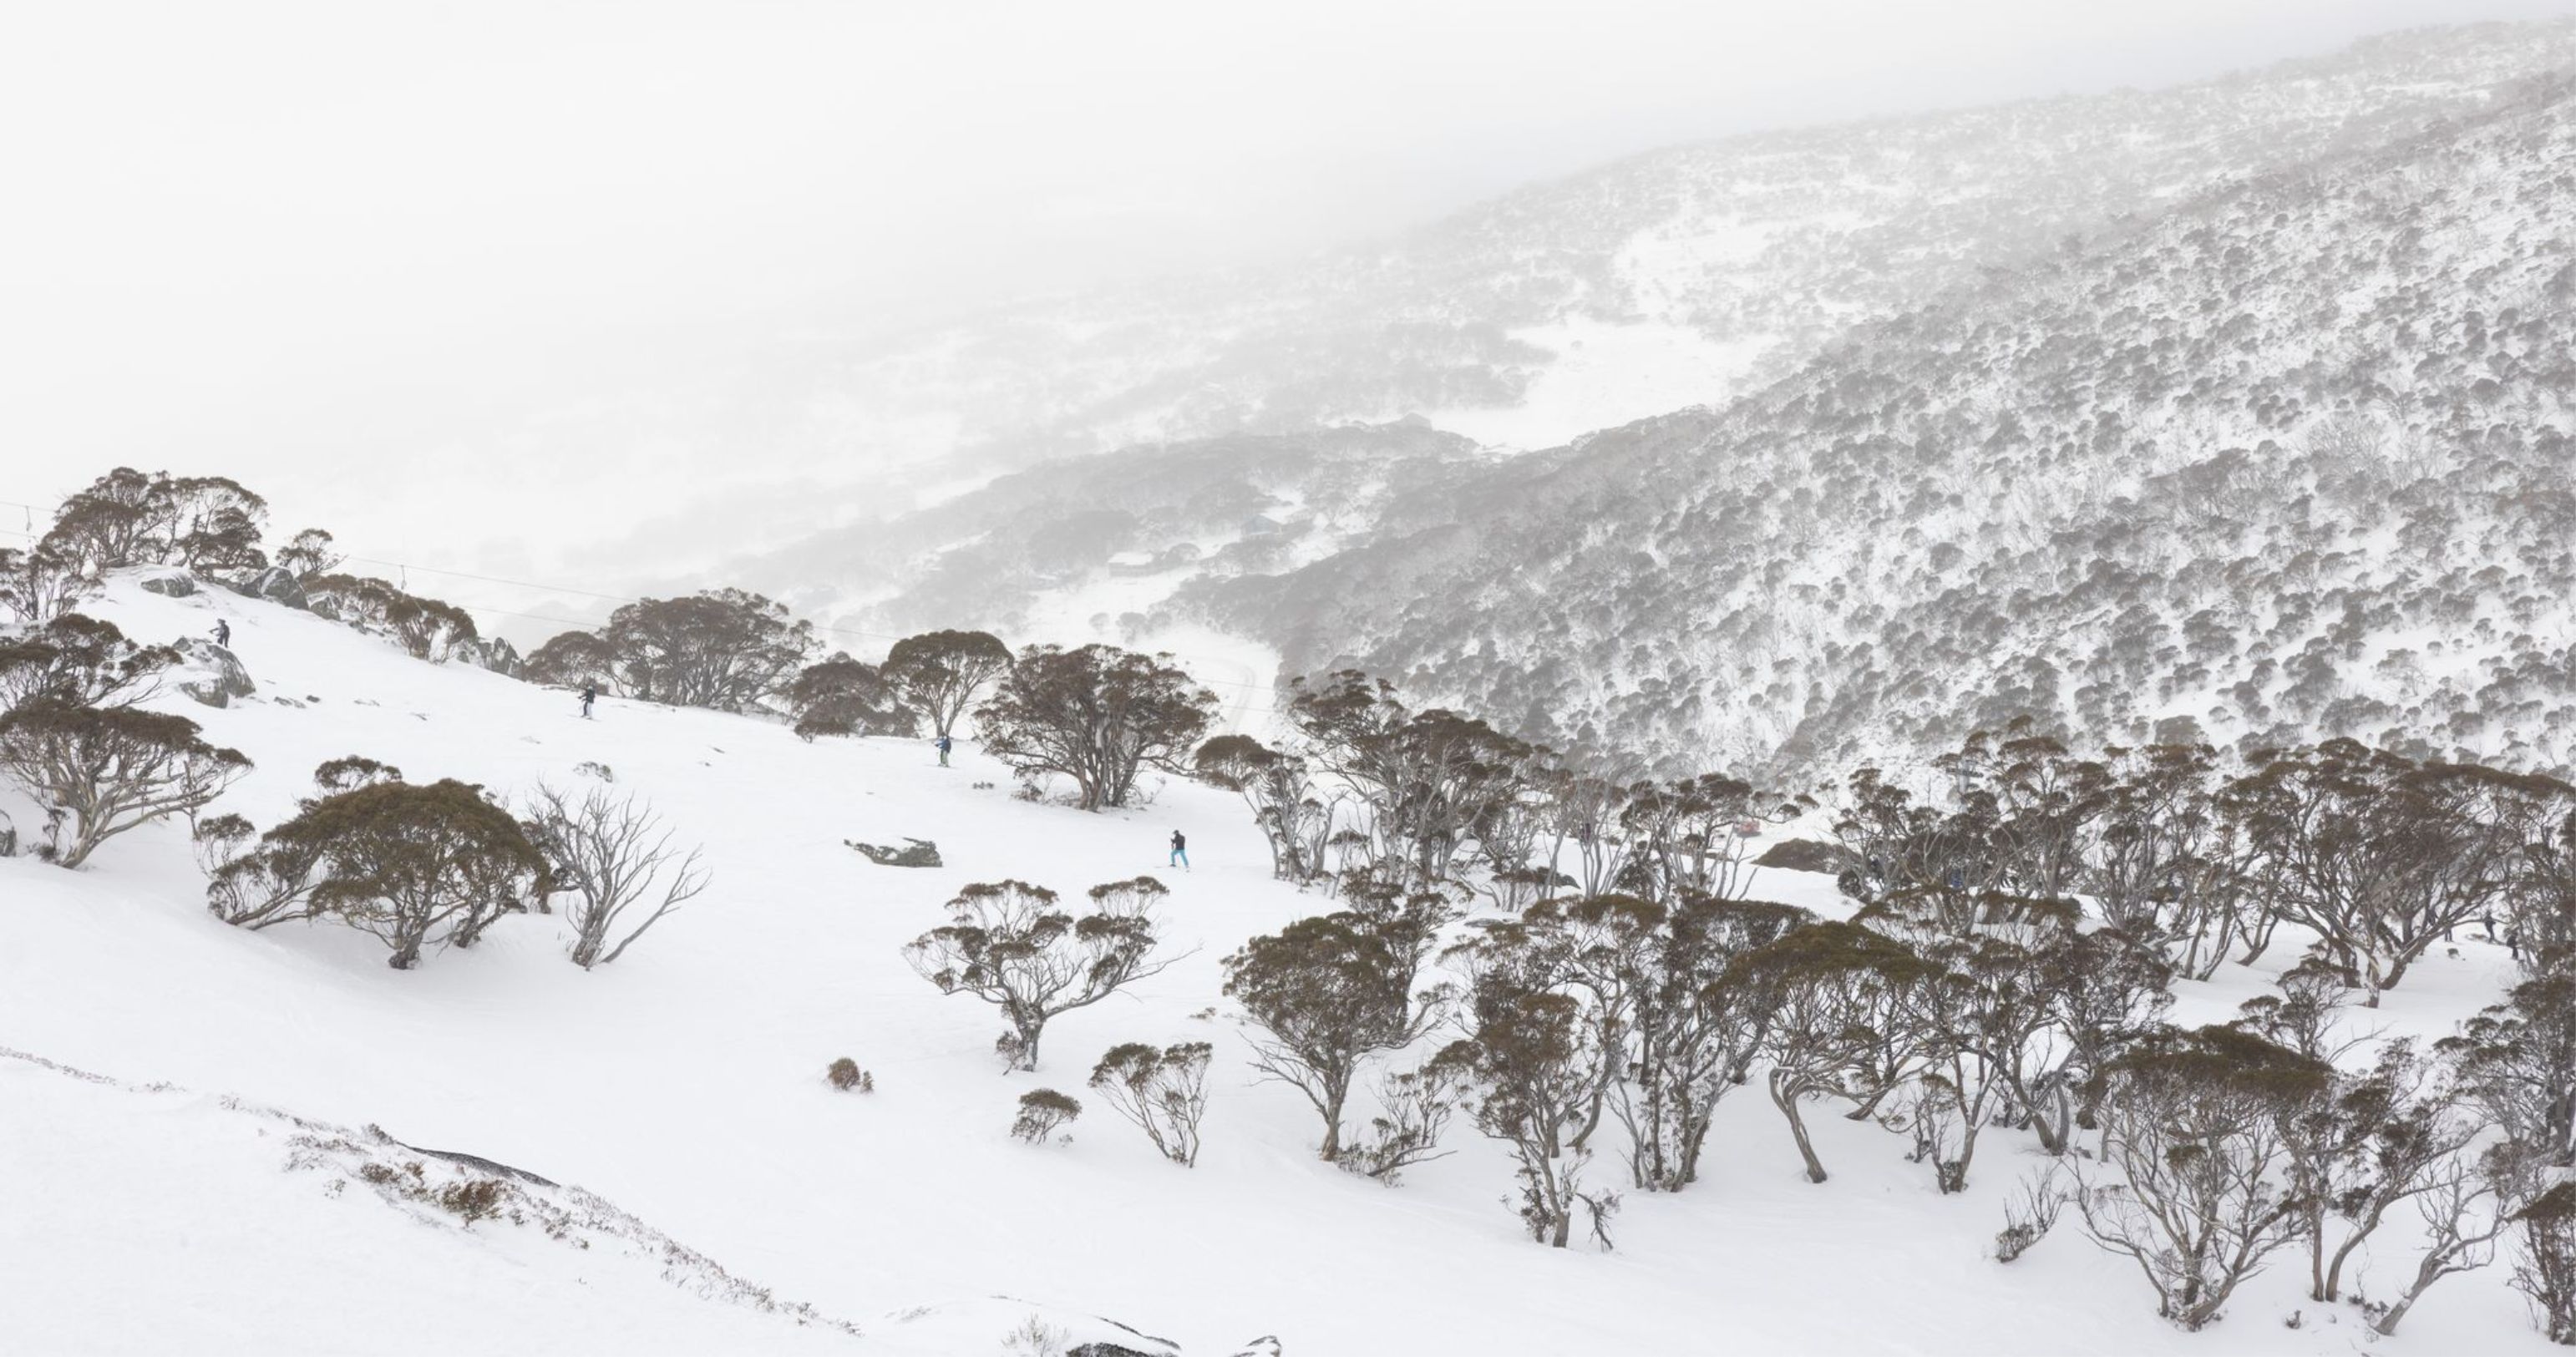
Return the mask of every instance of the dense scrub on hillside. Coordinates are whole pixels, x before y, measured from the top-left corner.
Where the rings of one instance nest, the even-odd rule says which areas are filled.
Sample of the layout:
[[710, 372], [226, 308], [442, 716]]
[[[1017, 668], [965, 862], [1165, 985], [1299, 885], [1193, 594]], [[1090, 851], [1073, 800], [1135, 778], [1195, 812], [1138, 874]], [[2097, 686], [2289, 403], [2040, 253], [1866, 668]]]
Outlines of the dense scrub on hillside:
[[[1863, 766], [1827, 795], [1850, 920], [1752, 899], [1752, 840], [1765, 820], [1815, 808], [1719, 775], [1619, 784], [1451, 711], [1412, 712], [1389, 686], [1347, 673], [1296, 696], [1288, 748], [1213, 741], [1204, 776], [1240, 791], [1285, 766], [1317, 768], [1330, 826], [1307, 880], [1347, 904], [1253, 941], [1225, 962], [1259, 1075], [1297, 1088], [1323, 1119], [1322, 1154], [1365, 1172], [1435, 1154], [1452, 1110], [1509, 1149], [1521, 1219], [1537, 1241], [1564, 1248], [1582, 1231], [1607, 1248], [1621, 1196], [1604, 1165], [1624, 1160], [1625, 1191], [1688, 1191], [1716, 1105], [1758, 1076], [1812, 1182], [1831, 1179], [1806, 1118], [1822, 1107], [1896, 1131], [1943, 1194], [1967, 1189], [1993, 1134], [2021, 1136], [2052, 1161], [1999, 1235], [1998, 1258], [2019, 1257], [2065, 1215], [2098, 1246], [2135, 1258], [2167, 1319], [2197, 1330], [2275, 1253], [2306, 1251], [2314, 1300], [2338, 1301], [2361, 1252], [2401, 1205], [2423, 1218], [2402, 1286], [2372, 1292], [2370, 1324], [2389, 1333], [2433, 1283], [2491, 1260], [2510, 1235], [2545, 1325], [2567, 1273], [2545, 1192], [2576, 1157], [2561, 999], [2576, 972], [2576, 786], [2546, 776], [2422, 759], [2344, 739], [2235, 756], [2202, 744], [2075, 751], [2029, 727], [1975, 736], [1934, 762], [1929, 792]], [[2508, 943], [2529, 981], [2448, 1041], [2379, 1042], [2367, 1063], [2340, 1059], [2374, 1040], [2356, 1016], [2465, 927]], [[2231, 1023], [2186, 1033], [2165, 1020], [2176, 982], [2263, 957], [2285, 923], [2314, 940], [2308, 952]], [[1386, 1069], [1380, 1139], [1344, 1142], [1345, 1101], [1368, 1066]], [[1397, 1075], [1386, 1060], [1437, 1029], [1458, 1034], [1418, 1069]], [[1286, 813], [1256, 791], [1248, 809], [1274, 835]]]
[[[2204, 139], [2082, 137], [2085, 172], [1936, 200], [1853, 231], [1780, 230], [1755, 256], [1829, 255], [1744, 287], [1726, 263], [1704, 293], [1641, 310], [1732, 331], [1749, 307], [1832, 318], [1732, 401], [1589, 434], [1560, 449], [1499, 462], [1428, 426], [1361, 425], [1154, 445], [1040, 466], [849, 541], [819, 540], [746, 567], [807, 607], [832, 607], [842, 578], [898, 588], [865, 616], [910, 627], [965, 620], [1009, 628], [1070, 597], [1121, 598], [1091, 622], [1131, 641], [1177, 620], [1257, 637], [1281, 651], [1287, 676], [1357, 665], [1482, 713], [1500, 729], [1644, 772], [1706, 760], [1814, 775], [1895, 749], [1935, 750], [2020, 714], [2121, 739], [2270, 744], [2344, 734], [2446, 755], [2565, 769], [2576, 727], [2555, 711], [2571, 670], [2557, 634], [2575, 576], [2563, 476], [2576, 382], [2557, 336], [2573, 328], [2566, 98], [2555, 28], [2470, 57], [2497, 34], [2411, 35], [2302, 72], [2297, 96], [2266, 97], [2266, 77], [2136, 98], [2140, 126], [2200, 125]], [[1903, 180], [2009, 161], [2047, 140], [2031, 109], [1966, 112], [1946, 134], [1910, 122], [1881, 149], [1844, 147], [1842, 131], [1797, 134], [1798, 151]], [[1688, 151], [1622, 166], [1623, 201], [1700, 224], [1732, 213], [1683, 188]], [[2079, 231], [2041, 229], [2032, 196], [2145, 193]], [[2122, 163], [2255, 142], [2266, 149], [2216, 177]], [[1531, 283], [1485, 295], [1468, 273], [1441, 275], [1465, 315], [1555, 293]], [[2018, 244], [2001, 256], [1921, 248], [1916, 230]], [[2240, 99], [2298, 125], [2284, 135], [2231, 122]], [[2010, 129], [1990, 164], [1966, 149], [1970, 127]], [[1589, 305], [1627, 283], [1613, 269], [1576, 289]], [[2438, 97], [2427, 82], [2376, 83], [2398, 69], [2459, 81]], [[2465, 73], [2487, 59], [2515, 76], [2482, 84]], [[1845, 305], [1843, 272], [1881, 290]], [[2410, 99], [2466, 98], [2433, 120]], [[1940, 157], [1903, 149], [1908, 135], [1941, 142]]]
[[[2576, 60], [2576, 29], [2559, 25], [2461, 27], [2394, 35], [2327, 56], [2168, 89], [2058, 98], [1829, 127], [1780, 129], [1662, 150], [1515, 192], [1399, 238], [1283, 265], [1038, 302], [882, 341], [829, 366], [807, 435], [819, 449], [877, 436], [904, 446], [930, 441], [996, 471], [1126, 446], [1239, 434], [1299, 434], [1353, 420], [1517, 405], [1550, 372], [1580, 358], [1584, 325], [1652, 324], [1708, 349], [1705, 401], [1794, 369], [1855, 325], [1897, 314], [1980, 276], [2231, 181], [2402, 138], [2427, 125], [2480, 112], [2498, 88]], [[775, 592], [831, 581], [849, 598], [879, 581], [874, 527], [827, 534], [754, 579]], [[944, 621], [1010, 626], [1009, 615], [977, 615], [950, 577], [925, 585], [964, 607], [885, 618], [900, 627]], [[1657, 413], [1648, 407], [1605, 414], [1604, 425]]]
[[1488, 714], [1514, 733], [1646, 767], [1699, 758], [1818, 771], [1884, 750], [1933, 749], [2020, 714], [2127, 742], [2210, 739], [2254, 745], [2344, 734], [2430, 753], [2561, 768], [2576, 745], [2563, 627], [2576, 580], [2565, 472], [2576, 422], [2576, 256], [2559, 224], [2576, 210], [2576, 128], [2563, 82], [2533, 86], [2496, 111], [2371, 155], [2262, 179], [2126, 233], [2081, 245], [1869, 331], [1733, 406], [1646, 421], [1445, 491], [1446, 524], [1392, 532], [1288, 574], [1197, 585], [1180, 610], [1273, 640], [1297, 673], [1352, 659]]

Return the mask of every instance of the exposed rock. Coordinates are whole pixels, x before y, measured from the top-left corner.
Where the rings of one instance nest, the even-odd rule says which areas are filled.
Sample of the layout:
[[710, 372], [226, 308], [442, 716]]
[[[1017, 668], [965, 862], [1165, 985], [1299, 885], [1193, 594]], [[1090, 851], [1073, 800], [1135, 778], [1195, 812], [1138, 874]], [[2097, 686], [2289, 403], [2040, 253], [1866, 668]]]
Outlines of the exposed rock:
[[1265, 1335], [1252, 1341], [1240, 1350], [1234, 1357], [1283, 1357], [1283, 1350], [1280, 1340], [1274, 1336]]
[[198, 592], [197, 582], [193, 576], [183, 571], [172, 571], [146, 577], [140, 581], [140, 586], [144, 591], [172, 598], [188, 597]]
[[845, 840], [846, 845], [861, 853], [877, 864], [891, 867], [937, 868], [944, 865], [934, 842], [907, 837], [904, 841], [911, 846], [900, 849]]
[[1774, 844], [1755, 860], [1754, 866], [1796, 871], [1834, 873], [1854, 864], [1857, 860], [1849, 850], [1838, 845], [1807, 839], [1784, 839]]
[[382, 1137], [391, 1144], [414, 1153], [437, 1158], [537, 1186], [551, 1188], [559, 1186], [556, 1182], [522, 1169], [470, 1153], [446, 1151], [411, 1145], [392, 1137], [376, 1125], [370, 1124], [365, 1128], [370, 1134]]
[[506, 676], [516, 676], [521, 668], [521, 655], [510, 642], [501, 637], [487, 637], [458, 643], [451, 652], [451, 660], [461, 661]]
[[271, 566], [231, 586], [243, 595], [297, 609], [307, 609], [308, 602], [303, 588], [292, 573], [280, 567]]
[[229, 649], [198, 639], [188, 639], [180, 643], [179, 648], [187, 662], [186, 675], [175, 684], [179, 692], [204, 705], [217, 708], [228, 707], [232, 699], [254, 695], [256, 688], [246, 670]]

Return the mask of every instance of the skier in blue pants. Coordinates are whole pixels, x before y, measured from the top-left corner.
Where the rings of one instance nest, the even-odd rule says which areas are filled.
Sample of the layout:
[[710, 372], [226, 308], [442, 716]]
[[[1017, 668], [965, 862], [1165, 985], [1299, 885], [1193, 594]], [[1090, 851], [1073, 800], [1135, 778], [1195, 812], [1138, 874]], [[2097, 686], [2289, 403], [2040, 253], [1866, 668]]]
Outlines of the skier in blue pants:
[[1189, 862], [1186, 851], [1186, 838], [1180, 831], [1174, 830], [1170, 842], [1170, 853], [1167, 866], [1177, 866], [1185, 870], [1189, 868]]

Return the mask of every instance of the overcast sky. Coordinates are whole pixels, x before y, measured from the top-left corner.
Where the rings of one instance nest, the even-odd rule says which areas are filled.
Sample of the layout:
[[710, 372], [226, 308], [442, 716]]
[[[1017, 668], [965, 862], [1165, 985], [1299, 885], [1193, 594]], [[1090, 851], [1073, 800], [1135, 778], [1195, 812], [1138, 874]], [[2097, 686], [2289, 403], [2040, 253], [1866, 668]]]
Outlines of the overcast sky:
[[1266, 257], [1396, 230], [1509, 187], [1655, 146], [1759, 127], [2199, 77], [2418, 23], [2569, 13], [2576, 0], [1814, 0], [1126, 3], [676, 4], [84, 3], [0, 9], [0, 501], [60, 493], [119, 460], [193, 471], [335, 465], [422, 454], [414, 425], [454, 424], [810, 319], [907, 317], [1108, 275]]

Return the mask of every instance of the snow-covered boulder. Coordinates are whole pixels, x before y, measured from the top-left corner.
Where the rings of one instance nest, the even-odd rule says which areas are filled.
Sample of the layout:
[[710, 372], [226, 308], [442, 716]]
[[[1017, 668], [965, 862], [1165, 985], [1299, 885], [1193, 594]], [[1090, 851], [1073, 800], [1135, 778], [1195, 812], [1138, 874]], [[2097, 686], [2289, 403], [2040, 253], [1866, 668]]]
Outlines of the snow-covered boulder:
[[935, 842], [906, 837], [905, 841], [908, 846], [901, 849], [846, 840], [848, 846], [881, 866], [920, 868], [938, 868], [944, 864]]
[[522, 662], [520, 654], [508, 640], [498, 637], [486, 637], [457, 643], [450, 655], [451, 661], [466, 663], [506, 676], [517, 676]]
[[204, 640], [190, 639], [180, 643], [179, 648], [186, 659], [187, 667], [175, 686], [181, 693], [206, 706], [224, 709], [234, 698], [254, 695], [256, 688], [246, 669], [230, 650]]
[[294, 575], [285, 569], [271, 566], [233, 585], [236, 591], [246, 596], [280, 604], [292, 608], [303, 609], [308, 606], [304, 590]]
[[197, 580], [185, 571], [174, 570], [148, 575], [140, 581], [140, 587], [147, 592], [167, 597], [176, 598], [192, 596], [198, 592]]

